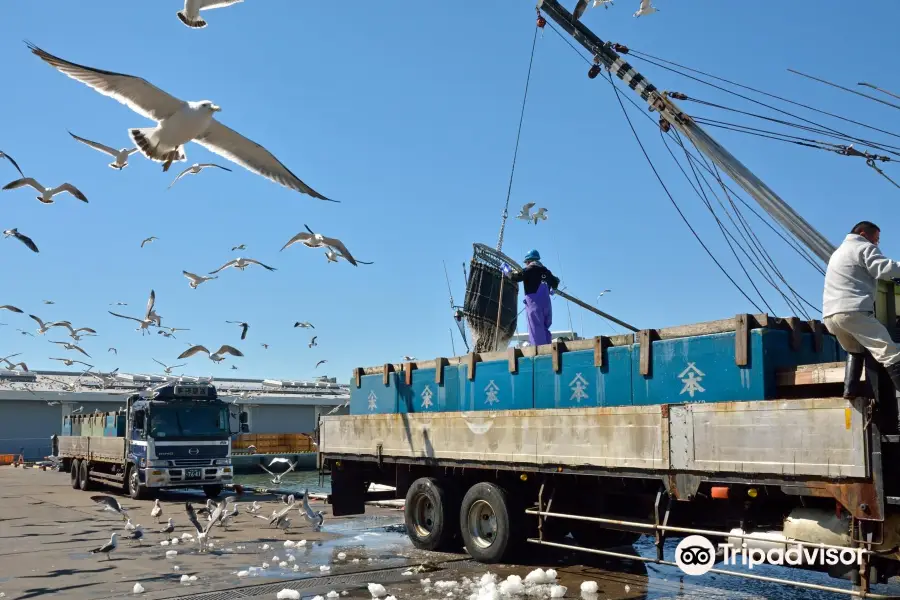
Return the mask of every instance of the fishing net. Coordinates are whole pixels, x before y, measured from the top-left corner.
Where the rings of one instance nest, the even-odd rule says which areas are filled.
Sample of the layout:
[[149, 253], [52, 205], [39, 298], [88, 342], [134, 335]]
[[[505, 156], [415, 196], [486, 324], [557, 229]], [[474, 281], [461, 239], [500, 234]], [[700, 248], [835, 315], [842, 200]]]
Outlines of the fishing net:
[[507, 347], [516, 329], [518, 309], [518, 285], [503, 275], [502, 268], [505, 262], [512, 270], [521, 270], [521, 266], [503, 253], [482, 244], [474, 244], [473, 257], [471, 261], [463, 312], [471, 332], [474, 346], [473, 352], [490, 352], [500, 350]]

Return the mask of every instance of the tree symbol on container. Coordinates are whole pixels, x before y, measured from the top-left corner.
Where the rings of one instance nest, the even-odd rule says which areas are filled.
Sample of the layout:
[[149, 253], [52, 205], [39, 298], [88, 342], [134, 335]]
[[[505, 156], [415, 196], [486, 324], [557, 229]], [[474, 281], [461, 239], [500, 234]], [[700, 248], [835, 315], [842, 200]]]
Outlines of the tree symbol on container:
[[433, 393], [430, 388], [430, 386], [426, 386], [421, 395], [423, 401], [421, 407], [424, 408], [429, 408], [433, 406], [432, 397], [433, 397]]
[[373, 411], [377, 409], [377, 397], [373, 390], [369, 392], [368, 399], [368, 409]]
[[581, 373], [577, 373], [574, 379], [571, 381], [569, 387], [573, 391], [569, 401], [575, 401], [579, 403], [583, 400], [588, 399], [589, 397], [585, 390], [587, 389], [588, 383]]
[[691, 362], [684, 371], [681, 372], [678, 376], [684, 384], [680, 394], [689, 393], [690, 398], [693, 398], [695, 393], [706, 392], [705, 388], [700, 385], [700, 383], [705, 375], [695, 365], [695, 363]]
[[495, 403], [499, 402], [497, 395], [499, 391], [499, 387], [492, 379], [485, 389], [486, 396], [485, 403], [491, 405]]

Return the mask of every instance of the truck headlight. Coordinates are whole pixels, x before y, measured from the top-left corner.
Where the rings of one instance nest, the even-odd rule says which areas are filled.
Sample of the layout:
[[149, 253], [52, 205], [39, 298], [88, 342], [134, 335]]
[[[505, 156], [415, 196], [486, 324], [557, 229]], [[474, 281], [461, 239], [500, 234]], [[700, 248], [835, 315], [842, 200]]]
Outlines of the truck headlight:
[[215, 459], [214, 462], [214, 466], [231, 466], [231, 460], [229, 459]]

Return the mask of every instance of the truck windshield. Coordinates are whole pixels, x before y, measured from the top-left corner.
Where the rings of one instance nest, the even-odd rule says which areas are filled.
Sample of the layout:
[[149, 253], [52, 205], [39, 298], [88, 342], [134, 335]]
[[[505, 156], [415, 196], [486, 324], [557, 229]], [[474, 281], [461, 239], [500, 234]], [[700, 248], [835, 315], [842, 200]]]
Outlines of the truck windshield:
[[224, 438], [229, 435], [229, 416], [227, 407], [192, 403], [190, 404], [177, 404], [158, 406], [152, 406], [150, 416], [150, 434], [153, 439]]

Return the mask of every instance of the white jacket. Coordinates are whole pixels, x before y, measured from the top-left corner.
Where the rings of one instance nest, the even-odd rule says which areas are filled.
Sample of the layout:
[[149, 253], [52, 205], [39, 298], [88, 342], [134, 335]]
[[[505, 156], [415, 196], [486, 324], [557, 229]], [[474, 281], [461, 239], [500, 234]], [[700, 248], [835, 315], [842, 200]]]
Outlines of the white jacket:
[[900, 278], [900, 262], [890, 260], [881, 253], [878, 247], [860, 235], [849, 234], [830, 258], [825, 277], [823, 299], [823, 318], [839, 313], [860, 312], [875, 312], [875, 292], [877, 279], [889, 280], [895, 278]]

